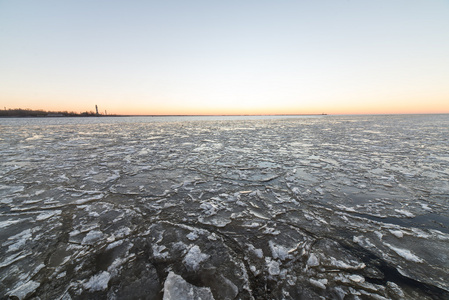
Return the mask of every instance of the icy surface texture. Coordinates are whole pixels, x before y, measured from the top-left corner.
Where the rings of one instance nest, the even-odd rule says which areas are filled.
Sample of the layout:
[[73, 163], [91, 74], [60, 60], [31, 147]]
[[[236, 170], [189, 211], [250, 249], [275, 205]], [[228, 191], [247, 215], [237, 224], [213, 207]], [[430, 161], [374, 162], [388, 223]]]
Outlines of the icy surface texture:
[[228, 118], [123, 118], [0, 119], [0, 298], [85, 299], [170, 299], [181, 293], [215, 299], [449, 299], [449, 115], [431, 116], [355, 116]]

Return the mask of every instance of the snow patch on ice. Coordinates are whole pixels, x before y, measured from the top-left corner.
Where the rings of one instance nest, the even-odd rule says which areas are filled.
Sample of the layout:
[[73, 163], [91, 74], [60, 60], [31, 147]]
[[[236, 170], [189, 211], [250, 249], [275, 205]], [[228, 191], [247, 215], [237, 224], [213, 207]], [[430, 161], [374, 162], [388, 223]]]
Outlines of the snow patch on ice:
[[363, 247], [368, 248], [376, 248], [376, 246], [371, 242], [369, 238], [365, 238], [362, 236], [354, 236], [352, 241], [358, 244]]
[[420, 258], [407, 249], [398, 248], [388, 243], [383, 243], [399, 255], [407, 260], [412, 262], [423, 263], [424, 261]]

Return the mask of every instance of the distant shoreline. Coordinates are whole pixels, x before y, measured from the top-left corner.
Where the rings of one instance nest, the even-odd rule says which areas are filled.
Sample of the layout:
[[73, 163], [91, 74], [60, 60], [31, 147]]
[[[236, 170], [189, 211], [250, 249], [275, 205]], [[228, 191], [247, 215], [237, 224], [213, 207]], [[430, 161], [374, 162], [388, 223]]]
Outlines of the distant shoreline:
[[105, 115], [93, 112], [92, 111], [88, 112], [82, 112], [80, 113], [64, 111], [46, 111], [42, 110], [20, 109], [6, 109], [4, 110], [0, 110], [0, 118], [47, 118], [70, 117], [99, 117], [108, 116], [112, 117], [118, 115]]
[[35, 110], [25, 109], [10, 109], [8, 110], [0, 110], [0, 118], [53, 118], [76, 117], [196, 117], [227, 116], [313, 116], [328, 115], [323, 113], [321, 114], [206, 114], [208, 115], [200, 114], [196, 115], [180, 114], [154, 115], [131, 115], [99, 114], [92, 112], [87, 112], [79, 113], [63, 111], [54, 112], [54, 111]]

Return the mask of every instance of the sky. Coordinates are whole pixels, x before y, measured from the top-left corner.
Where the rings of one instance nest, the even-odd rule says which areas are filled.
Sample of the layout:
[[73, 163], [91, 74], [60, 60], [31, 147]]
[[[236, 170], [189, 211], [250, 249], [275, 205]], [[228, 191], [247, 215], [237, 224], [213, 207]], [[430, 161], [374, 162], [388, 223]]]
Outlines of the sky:
[[79, 112], [94, 111], [97, 104], [101, 113], [142, 115], [177, 114], [373, 114], [396, 113], [449, 113], [449, 0], [359, 0], [273, 1], [261, 0], [197, 1], [173, 0], [161, 1], [21, 0], [0, 0], [0, 109], [22, 108]]

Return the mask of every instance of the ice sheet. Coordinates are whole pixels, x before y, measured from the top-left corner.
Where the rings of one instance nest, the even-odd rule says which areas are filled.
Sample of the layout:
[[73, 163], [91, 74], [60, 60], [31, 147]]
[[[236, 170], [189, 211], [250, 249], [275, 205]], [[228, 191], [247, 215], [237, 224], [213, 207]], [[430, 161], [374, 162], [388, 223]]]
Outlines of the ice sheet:
[[161, 299], [180, 294], [202, 295], [208, 299], [449, 299], [449, 197], [449, 161], [447, 153], [449, 122], [448, 115], [363, 116], [200, 118], [104, 118], [16, 119], [0, 120], [0, 299], [9, 297], [51, 299], [120, 299], [125, 297]]

